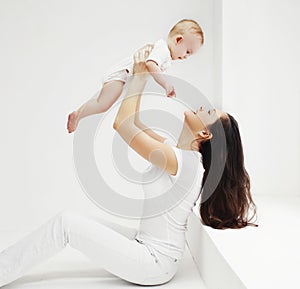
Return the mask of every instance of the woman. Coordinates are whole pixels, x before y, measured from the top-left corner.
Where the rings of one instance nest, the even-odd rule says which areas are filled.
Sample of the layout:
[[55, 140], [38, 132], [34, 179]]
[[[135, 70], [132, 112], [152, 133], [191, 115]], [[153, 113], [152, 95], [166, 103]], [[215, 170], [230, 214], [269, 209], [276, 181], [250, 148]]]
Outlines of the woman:
[[[134, 238], [130, 238], [91, 218], [78, 215], [68, 211], [63, 211], [23, 239], [0, 253], [0, 287], [22, 276], [32, 267], [61, 251], [67, 244], [83, 253], [111, 273], [129, 282], [142, 285], [154, 285], [166, 283], [172, 279], [177, 270], [185, 248], [185, 233], [188, 217], [202, 189], [200, 211], [203, 223], [217, 229], [232, 228], [240, 228], [250, 225], [247, 212], [252, 206], [255, 216], [255, 208], [250, 192], [249, 178], [244, 167], [243, 152], [237, 124], [233, 117], [218, 110], [206, 111], [202, 108], [195, 111], [185, 111], [184, 124], [177, 145], [171, 145], [170, 142], [142, 124], [139, 118], [139, 110], [141, 95], [147, 79], [147, 70], [144, 62], [151, 49], [149, 45], [135, 53], [134, 75], [114, 121], [114, 128], [127, 143], [144, 158], [152, 163], [154, 167], [146, 173], [154, 176], [154, 181], [146, 186], [149, 191], [157, 190], [163, 191], [166, 198], [157, 214], [146, 213], [138, 231]], [[144, 209], [152, 212], [151, 201]], [[226, 144], [222, 146], [222, 139], [225, 135]]]

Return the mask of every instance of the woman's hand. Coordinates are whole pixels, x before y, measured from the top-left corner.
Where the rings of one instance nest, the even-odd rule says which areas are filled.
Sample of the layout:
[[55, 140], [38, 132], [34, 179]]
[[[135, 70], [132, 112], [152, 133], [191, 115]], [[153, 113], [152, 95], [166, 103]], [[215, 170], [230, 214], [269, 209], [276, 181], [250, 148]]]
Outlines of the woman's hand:
[[147, 77], [149, 73], [146, 64], [146, 60], [148, 57], [153, 48], [153, 45], [149, 44], [146, 45], [138, 50], [134, 55], [134, 61], [133, 74], [142, 74], [146, 77]]

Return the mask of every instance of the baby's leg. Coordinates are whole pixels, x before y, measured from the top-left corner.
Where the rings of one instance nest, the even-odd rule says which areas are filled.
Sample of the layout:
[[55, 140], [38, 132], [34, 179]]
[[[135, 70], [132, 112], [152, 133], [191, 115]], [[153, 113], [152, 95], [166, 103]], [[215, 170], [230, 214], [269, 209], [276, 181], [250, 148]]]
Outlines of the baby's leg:
[[92, 218], [76, 214], [69, 211], [64, 211], [58, 214], [36, 230], [28, 235], [24, 238], [0, 253], [0, 287], [11, 282], [24, 275], [28, 270], [55, 255], [63, 249], [69, 244], [73, 248], [77, 249], [106, 270], [123, 279], [133, 283], [148, 285], [165, 283], [173, 277], [177, 269], [177, 263], [171, 258], [158, 253], [153, 254], [145, 245], [138, 242], [133, 238], [129, 238]]
[[123, 91], [124, 81], [114, 80], [109, 82], [104, 83], [100, 93], [97, 99], [93, 98], [89, 100], [85, 103], [77, 110], [69, 114], [67, 128], [69, 133], [70, 133], [76, 130], [79, 121], [83, 118], [90, 115], [104, 112], [108, 110], [119, 97]]

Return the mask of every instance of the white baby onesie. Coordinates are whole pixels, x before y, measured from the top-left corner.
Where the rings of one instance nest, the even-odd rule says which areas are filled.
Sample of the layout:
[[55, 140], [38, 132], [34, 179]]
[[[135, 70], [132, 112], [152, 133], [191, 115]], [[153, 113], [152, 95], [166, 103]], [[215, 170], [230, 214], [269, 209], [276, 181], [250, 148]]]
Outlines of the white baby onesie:
[[[122, 81], [126, 83], [128, 79], [133, 73], [133, 63], [134, 65], [133, 55], [122, 60], [108, 70], [105, 74], [103, 78], [103, 83], [105, 83], [114, 80], [118, 80]], [[169, 67], [171, 66], [172, 62], [171, 54], [166, 41], [162, 39], [156, 41], [152, 50], [150, 54], [146, 60], [152, 60], [157, 63], [157, 64], [163, 72]]]

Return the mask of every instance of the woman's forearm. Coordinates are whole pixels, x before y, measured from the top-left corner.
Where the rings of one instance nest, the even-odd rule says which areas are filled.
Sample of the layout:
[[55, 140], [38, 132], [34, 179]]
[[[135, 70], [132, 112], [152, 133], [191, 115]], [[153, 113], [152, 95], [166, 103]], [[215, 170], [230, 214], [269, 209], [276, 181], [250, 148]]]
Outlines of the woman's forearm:
[[141, 129], [137, 126], [135, 121], [136, 117], [136, 112], [140, 111], [139, 110], [140, 102], [141, 95], [144, 89], [148, 75], [148, 71], [145, 63], [145, 59], [149, 56], [149, 54], [152, 49], [151, 45], [146, 45], [146, 46], [137, 51], [134, 55], [134, 59], [133, 76], [129, 82], [127, 91], [125, 96], [120, 106], [113, 125], [114, 128], [126, 142], [130, 145], [130, 140], [137, 134], [141, 132]]
[[117, 114], [114, 122], [113, 127], [129, 145], [135, 135], [142, 131], [142, 129], [136, 125], [136, 113], [139, 109], [141, 95], [146, 83], [146, 76], [141, 74], [136, 74], [130, 82], [125, 96], [121, 104]]
[[135, 125], [142, 131], [154, 139], [161, 142], [164, 142], [165, 138], [161, 136], [155, 132], [146, 125], [140, 120], [140, 106], [141, 98], [142, 94], [139, 94], [138, 96], [136, 108], [136, 111], [134, 119]]
[[132, 80], [130, 82], [125, 96], [120, 106], [114, 122], [114, 127], [115, 129], [119, 127], [125, 120], [128, 120], [128, 118], [132, 119], [133, 125], [135, 118], [135, 114], [139, 109], [140, 98], [146, 83], [146, 77], [141, 75], [134, 75]]

